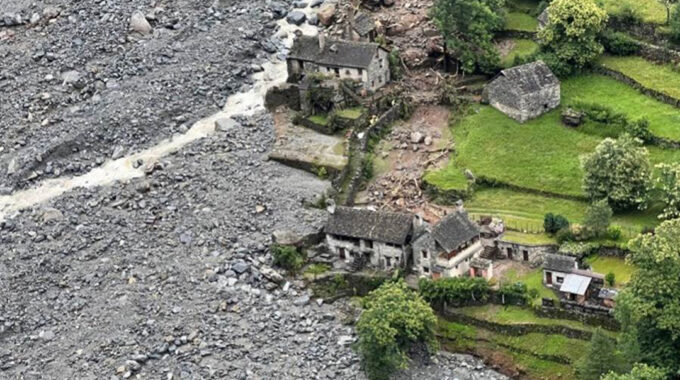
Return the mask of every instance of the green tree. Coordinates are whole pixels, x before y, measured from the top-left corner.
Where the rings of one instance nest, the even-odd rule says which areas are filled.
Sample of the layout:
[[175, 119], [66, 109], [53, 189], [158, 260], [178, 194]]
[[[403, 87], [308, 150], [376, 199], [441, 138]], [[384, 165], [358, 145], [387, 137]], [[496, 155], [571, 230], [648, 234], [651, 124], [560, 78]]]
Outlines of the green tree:
[[601, 55], [604, 49], [597, 37], [603, 29], [607, 20], [607, 13], [592, 0], [554, 0], [548, 8], [549, 15], [548, 24], [539, 33], [541, 49], [545, 57], [546, 64], [556, 69], [558, 75], [569, 74], [574, 71], [587, 67]]
[[660, 190], [661, 196], [665, 206], [663, 211], [659, 216], [660, 219], [671, 219], [680, 217], [680, 165], [678, 162], [669, 164], [665, 163], [659, 164], [656, 167], [658, 174], [656, 182]]
[[615, 285], [616, 281], [616, 277], [614, 272], [608, 272], [605, 277], [605, 281], [606, 283], [609, 287], [613, 287]]
[[583, 190], [588, 197], [593, 200], [606, 199], [614, 209], [621, 210], [635, 208], [642, 209], [646, 208], [652, 186], [651, 175], [652, 170], [649, 162], [647, 149], [641, 146], [639, 141], [624, 133], [616, 140], [609, 138], [605, 139], [598, 145], [593, 153], [582, 157], [582, 167], [584, 171]]
[[680, 218], [664, 222], [655, 230], [655, 234], [644, 234], [628, 243], [630, 251], [627, 260], [637, 267], [629, 283], [617, 299], [617, 309], [624, 309], [614, 314], [622, 326], [622, 331], [634, 331], [642, 362], [661, 368], [666, 368], [674, 372], [680, 370], [680, 302]]
[[402, 279], [395, 282], [388, 282], [372, 292], [362, 301], [364, 309], [357, 324], [358, 341], [357, 350], [362, 360], [363, 365], [370, 379], [386, 380], [395, 370], [406, 367], [408, 362], [407, 352], [413, 345], [424, 344], [430, 352], [434, 352], [437, 347], [434, 331], [436, 318], [431, 308], [417, 293], [410, 290]]
[[502, 12], [505, 0], [436, 0], [431, 10], [431, 18], [442, 34], [446, 50], [461, 62], [463, 71], [468, 73], [472, 72], [478, 67], [483, 71], [490, 71], [498, 65], [499, 59], [498, 53], [493, 41], [495, 31], [502, 29], [504, 25], [504, 18]]
[[561, 215], [555, 215], [552, 213], [547, 213], [544, 217], [544, 230], [548, 233], [554, 234], [563, 229], [569, 226], [569, 222], [567, 218]]
[[602, 329], [599, 328], [594, 331], [590, 342], [582, 358], [576, 364], [576, 370], [580, 380], [599, 380], [601, 376], [611, 371], [620, 372], [622, 368], [622, 360], [616, 349], [615, 341], [605, 334]]
[[675, 6], [671, 14], [669, 22], [671, 39], [676, 42], [680, 42], [680, 7]]
[[665, 380], [667, 375], [663, 370], [640, 363], [635, 365], [630, 373], [624, 374], [618, 374], [611, 372], [604, 376], [601, 380]]
[[585, 227], [587, 228], [595, 234], [599, 236], [606, 232], [611, 222], [613, 212], [606, 199], [602, 199], [589, 205], [586, 211], [584, 222]]
[[669, 24], [671, 20], [671, 9], [672, 9], [674, 5], [678, 3], [678, 0], [656, 0], [660, 3], [665, 7], [666, 11], [667, 18], [666, 19], [666, 24]]

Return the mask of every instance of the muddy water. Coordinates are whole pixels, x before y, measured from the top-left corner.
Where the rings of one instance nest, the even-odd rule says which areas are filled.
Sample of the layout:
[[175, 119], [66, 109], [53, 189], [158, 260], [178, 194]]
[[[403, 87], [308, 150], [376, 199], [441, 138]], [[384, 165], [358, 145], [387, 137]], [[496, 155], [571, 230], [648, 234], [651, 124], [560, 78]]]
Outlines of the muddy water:
[[[122, 182], [146, 175], [144, 171], [146, 165], [180, 149], [190, 143], [207, 136], [215, 132], [215, 121], [222, 119], [242, 115], [248, 116], [264, 110], [264, 96], [269, 88], [284, 82], [287, 77], [287, 68], [285, 62], [274, 60], [262, 65], [265, 70], [254, 75], [255, 83], [250, 90], [232, 95], [227, 101], [222, 111], [197, 122], [185, 133], [162, 141], [156, 145], [145, 150], [116, 160], [111, 160], [83, 175], [75, 177], [53, 179], [47, 180], [30, 189], [19, 191], [6, 196], [0, 196], [0, 221], [24, 209], [50, 200], [76, 188], [85, 187], [107, 186], [117, 182]], [[289, 24], [284, 20], [280, 20], [278, 34], [285, 37], [284, 41], [287, 46], [292, 46], [295, 31], [300, 30], [307, 35], [313, 35], [317, 33], [316, 28], [306, 23], [300, 27]], [[132, 164], [142, 159], [145, 165], [135, 169]], [[307, 9], [306, 13], [311, 14], [313, 10]]]

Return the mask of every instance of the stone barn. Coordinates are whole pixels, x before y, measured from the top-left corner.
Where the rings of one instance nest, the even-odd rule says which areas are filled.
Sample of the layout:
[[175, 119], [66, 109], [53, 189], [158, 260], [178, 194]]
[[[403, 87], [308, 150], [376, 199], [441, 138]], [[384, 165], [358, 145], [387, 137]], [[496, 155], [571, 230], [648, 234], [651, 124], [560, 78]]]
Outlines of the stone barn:
[[376, 43], [326, 39], [322, 32], [318, 37], [301, 36], [296, 39], [287, 58], [289, 81], [296, 82], [308, 74], [317, 73], [333, 78], [354, 80], [362, 84], [365, 90], [374, 91], [390, 82], [390, 73], [388, 51]]
[[485, 87], [483, 96], [485, 101], [498, 110], [521, 123], [539, 116], [559, 106], [561, 98], [560, 89], [560, 82], [545, 63], [539, 60], [535, 62], [503, 70]]

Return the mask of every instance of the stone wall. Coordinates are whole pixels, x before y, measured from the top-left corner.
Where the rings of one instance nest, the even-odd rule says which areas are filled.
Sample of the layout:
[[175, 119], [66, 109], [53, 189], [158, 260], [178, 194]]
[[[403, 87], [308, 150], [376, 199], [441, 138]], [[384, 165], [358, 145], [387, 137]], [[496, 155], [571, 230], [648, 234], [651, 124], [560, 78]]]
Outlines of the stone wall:
[[627, 84], [643, 93], [644, 94], [660, 101], [671, 105], [680, 109], [680, 100], [653, 89], [648, 88], [635, 80], [620, 72], [599, 66], [595, 70], [602, 74], [613, 78]]
[[[531, 263], [542, 259], [546, 253], [551, 253], [556, 251], [556, 246], [548, 244], [546, 245], [536, 245], [522, 244], [508, 241], [498, 240], [496, 242], [496, 246], [499, 250], [499, 252], [502, 257], [516, 261]], [[527, 256], [525, 261], [525, 251]]]

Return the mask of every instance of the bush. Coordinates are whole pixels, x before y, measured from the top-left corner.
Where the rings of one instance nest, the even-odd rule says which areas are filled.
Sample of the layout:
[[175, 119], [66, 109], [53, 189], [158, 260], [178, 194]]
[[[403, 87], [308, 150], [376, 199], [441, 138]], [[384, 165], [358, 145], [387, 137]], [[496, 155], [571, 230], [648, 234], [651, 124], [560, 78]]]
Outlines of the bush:
[[482, 278], [459, 277], [457, 278], [448, 278], [436, 280], [422, 279], [419, 282], [419, 287], [420, 293], [425, 300], [438, 307], [446, 305], [463, 305], [473, 303], [485, 302], [489, 298], [490, 290], [489, 282]]
[[521, 282], [517, 282], [501, 286], [498, 292], [499, 296], [501, 296], [505, 303], [520, 305], [523, 305], [529, 302], [531, 298], [528, 291], [527, 285]]
[[404, 71], [402, 65], [402, 63], [399, 50], [395, 48], [390, 53], [388, 57], [389, 63], [390, 72], [390, 76], [393, 81], [397, 81], [402, 79]]
[[555, 235], [555, 237], [558, 243], [562, 244], [566, 242], [570, 242], [574, 240], [575, 239], [574, 235], [569, 227], [567, 227], [559, 230]]
[[615, 284], [616, 279], [615, 274], [616, 273], [610, 272], [606, 274], [605, 278], [605, 282], [609, 287], [613, 287]]
[[570, 223], [567, 218], [561, 215], [554, 215], [553, 213], [549, 213], [544, 216], [544, 229], [547, 233], [554, 234], [563, 229], [568, 227]]
[[303, 265], [305, 260], [303, 255], [296, 247], [290, 246], [278, 245], [274, 244], [271, 249], [274, 259], [274, 264], [289, 271], [290, 272], [294, 273], [301, 269]]
[[649, 128], [649, 121], [645, 117], [635, 121], [631, 120], [624, 114], [616, 112], [612, 108], [598, 104], [593, 103], [576, 102], [570, 108], [583, 112], [588, 120], [612, 126], [620, 130], [621, 133], [625, 132], [636, 138], [641, 140], [646, 143], [653, 143], [655, 139]]
[[669, 22], [670, 30], [670, 37], [675, 43], [680, 42], [680, 7], [676, 6], [672, 12], [670, 18]]
[[362, 361], [362, 365], [368, 375], [369, 379], [376, 380], [389, 379], [390, 375], [398, 369], [406, 367], [409, 360], [407, 355], [411, 348], [417, 345], [423, 345], [431, 352], [435, 351], [437, 346], [434, 331], [437, 320], [432, 310], [418, 294], [410, 290], [403, 281], [389, 282], [368, 294], [362, 301], [364, 309], [358, 321], [356, 330], [359, 338], [356, 348]]
[[621, 32], [606, 32], [601, 36], [601, 40], [606, 51], [614, 55], [625, 56], [637, 54], [639, 50], [639, 43], [626, 34]]
[[610, 239], [616, 241], [620, 239], [622, 235], [622, 230], [620, 226], [610, 226], [608, 229], [608, 235]]
[[605, 199], [597, 201], [587, 207], [584, 224], [588, 230], [597, 236], [601, 236], [609, 227], [613, 213], [611, 208]]

